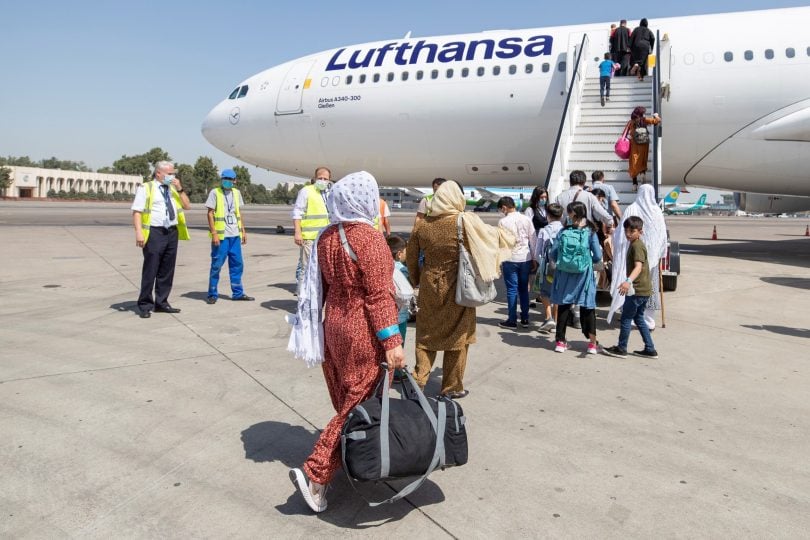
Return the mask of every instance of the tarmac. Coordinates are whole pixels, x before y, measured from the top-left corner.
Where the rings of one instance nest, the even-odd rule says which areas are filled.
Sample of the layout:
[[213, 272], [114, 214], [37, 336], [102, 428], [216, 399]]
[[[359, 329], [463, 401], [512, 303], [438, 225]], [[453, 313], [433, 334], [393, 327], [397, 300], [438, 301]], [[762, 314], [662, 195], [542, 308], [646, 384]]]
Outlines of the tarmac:
[[[432, 474], [428, 482], [404, 501], [371, 509], [339, 473], [328, 492], [329, 510], [314, 516], [289, 482], [287, 468], [300, 465], [333, 412], [320, 369], [308, 369], [285, 350], [290, 330], [283, 316], [297, 307], [293, 291], [297, 251], [290, 234], [276, 234], [276, 225], [289, 226], [289, 207], [246, 207], [245, 286], [257, 302], [230, 302], [227, 272], [223, 272], [218, 304], [205, 304], [210, 248], [200, 205], [191, 210], [192, 240], [181, 244], [171, 304], [183, 312], [140, 320], [134, 311], [142, 264], [127, 204], [0, 202], [0, 219], [5, 241], [0, 289], [0, 537], [7, 538], [381, 538], [806, 538], [810, 529], [810, 309], [810, 238], [803, 237], [807, 220], [669, 216], [671, 238], [681, 241], [682, 259], [677, 291], [665, 295], [666, 325], [653, 333], [659, 360], [584, 355], [586, 340], [577, 330], [568, 329], [573, 351], [555, 354], [550, 339], [537, 333], [538, 314], [530, 330], [506, 331], [495, 324], [506, 317], [503, 298], [478, 310], [478, 343], [471, 347], [465, 383], [471, 394], [460, 402], [468, 419], [469, 463]], [[599, 311], [599, 342], [614, 345], [619, 331], [605, 324], [605, 301]], [[394, 493], [387, 483], [360, 487], [365, 498], [384, 498]], [[394, 232], [409, 232], [413, 213], [394, 213]], [[439, 361], [427, 392], [438, 392], [441, 366]], [[408, 332], [406, 355], [412, 357], [414, 328]], [[641, 348], [640, 336], [634, 331], [629, 347]], [[716, 224], [719, 240], [709, 240]]]

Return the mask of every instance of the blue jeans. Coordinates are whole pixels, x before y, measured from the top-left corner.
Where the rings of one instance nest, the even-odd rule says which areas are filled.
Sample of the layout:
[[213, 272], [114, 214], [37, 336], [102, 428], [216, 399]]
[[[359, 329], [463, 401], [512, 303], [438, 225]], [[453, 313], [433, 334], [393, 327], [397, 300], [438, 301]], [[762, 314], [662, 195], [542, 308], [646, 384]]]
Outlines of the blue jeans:
[[655, 347], [651, 335], [650, 331], [644, 319], [644, 311], [649, 298], [648, 296], [626, 296], [621, 315], [621, 327], [618, 342], [618, 348], [626, 352], [631, 329], [631, 325], [634, 321], [643, 340], [646, 351], [650, 352], [655, 351]]
[[502, 270], [504, 281], [506, 286], [508, 310], [508, 323], [517, 323], [517, 303], [519, 295], [521, 310], [521, 320], [528, 320], [529, 310], [529, 292], [528, 288], [529, 276], [531, 265], [531, 261], [519, 262], [506, 262], [502, 263]]
[[241, 279], [243, 271], [243, 262], [241, 248], [241, 238], [238, 236], [234, 237], [227, 237], [220, 240], [219, 246], [211, 245], [211, 263], [208, 292], [208, 297], [218, 298], [218, 292], [217, 291], [219, 279], [221, 269], [227, 258], [232, 294], [232, 298], [236, 299], [244, 296], [244, 292]]

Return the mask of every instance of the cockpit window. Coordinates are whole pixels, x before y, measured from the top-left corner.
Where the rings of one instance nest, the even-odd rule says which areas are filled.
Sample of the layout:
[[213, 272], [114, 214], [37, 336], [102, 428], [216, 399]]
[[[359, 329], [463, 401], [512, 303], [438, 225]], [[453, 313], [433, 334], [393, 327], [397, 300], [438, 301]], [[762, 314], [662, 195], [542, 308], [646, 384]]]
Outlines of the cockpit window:
[[240, 92], [239, 90], [238, 98], [242, 98], [246, 96], [248, 92], [249, 88], [248, 85], [243, 85], [245, 86], [242, 86]]
[[233, 90], [228, 99], [232, 99], [231, 100], [236, 98], [240, 89], [240, 87], [237, 87], [237, 88]]

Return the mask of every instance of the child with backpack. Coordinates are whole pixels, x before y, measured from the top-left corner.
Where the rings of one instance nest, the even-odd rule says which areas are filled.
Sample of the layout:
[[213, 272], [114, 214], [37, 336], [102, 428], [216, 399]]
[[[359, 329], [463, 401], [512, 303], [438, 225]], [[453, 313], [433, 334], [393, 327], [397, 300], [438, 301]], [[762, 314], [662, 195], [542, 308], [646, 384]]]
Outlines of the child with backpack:
[[539, 231], [536, 246], [536, 259], [538, 263], [537, 281], [540, 298], [544, 308], [545, 319], [538, 329], [542, 332], [550, 332], [556, 328], [557, 312], [557, 307], [551, 303], [551, 288], [554, 276], [554, 262], [550, 255], [551, 250], [554, 245], [559, 234], [563, 227], [562, 220], [563, 208], [558, 204], [554, 203], [547, 206], [546, 213], [549, 223]]
[[599, 350], [596, 335], [596, 286], [592, 264], [601, 261], [602, 253], [595, 230], [595, 226], [587, 220], [587, 209], [583, 203], [574, 201], [567, 206], [568, 219], [566, 226], [559, 234], [557, 240], [550, 253], [551, 257], [557, 262], [551, 292], [551, 302], [558, 305], [555, 352], [562, 353], [569, 349], [565, 335], [569, 320], [573, 318], [572, 305], [579, 305], [582, 332], [589, 340], [587, 354], [597, 354]]
[[626, 218], [623, 225], [626, 239], [630, 242], [627, 252], [626, 264], [627, 278], [618, 288], [619, 294], [625, 296], [621, 317], [621, 328], [617, 345], [603, 350], [606, 355], [621, 358], [627, 358], [627, 348], [632, 322], [635, 322], [644, 343], [644, 350], [633, 351], [635, 355], [647, 358], [656, 359], [658, 355], [653, 342], [650, 331], [644, 317], [644, 313], [647, 302], [652, 294], [652, 286], [646, 246], [641, 239], [643, 228], [643, 220], [635, 215]]

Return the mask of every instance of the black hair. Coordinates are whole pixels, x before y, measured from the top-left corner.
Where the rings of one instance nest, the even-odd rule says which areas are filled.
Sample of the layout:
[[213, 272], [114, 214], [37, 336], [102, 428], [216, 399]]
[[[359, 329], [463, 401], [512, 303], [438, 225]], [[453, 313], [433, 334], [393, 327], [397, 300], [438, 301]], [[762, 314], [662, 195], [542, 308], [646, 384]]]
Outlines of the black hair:
[[447, 179], [439, 177], [433, 179], [432, 184], [434, 191], [440, 186], [447, 181]]
[[569, 178], [571, 185], [584, 185], [587, 178], [584, 172], [580, 170], [575, 170], [570, 173]]
[[640, 26], [645, 27], [645, 28], [648, 27], [648, 21], [646, 18], [642, 18], [640, 22]]
[[[584, 203], [578, 201], [574, 201], [567, 206], [567, 212], [574, 214], [574, 222], [571, 227], [578, 227], [579, 222], [583, 219], [587, 219], [587, 209]], [[591, 221], [587, 220], [587, 226], [593, 230], [597, 230], [595, 226]]]
[[643, 221], [640, 217], [636, 216], [630, 216], [625, 219], [622, 227], [626, 230], [630, 229], [631, 230], [643, 230]]
[[497, 208], [505, 207], [508, 208], [515, 208], [515, 203], [512, 197], [505, 196], [505, 197], [500, 198], [498, 202], [497, 203]]
[[563, 213], [563, 209], [561, 205], [557, 203], [552, 203], [547, 206], [546, 211], [547, 215], [555, 219], [560, 219]]
[[600, 170], [596, 170], [592, 172], [591, 178], [593, 182], [602, 181], [604, 178], [604, 172]]
[[611, 58], [611, 54], [609, 52], [605, 52], [607, 53], [604, 53], [604, 59], [606, 60], [610, 60]]
[[606, 195], [605, 191], [600, 188], [595, 188], [591, 190], [592, 195], [596, 197], [605, 197]]
[[390, 235], [386, 240], [389, 248], [393, 257], [396, 257], [397, 253], [400, 252], [406, 248], [407, 244], [403, 238], [397, 235]]
[[536, 186], [533, 191], [530, 198], [529, 207], [533, 209], [536, 212], [538, 209], [539, 202], [542, 195], [545, 194], [547, 195], [547, 190], [542, 186]]

